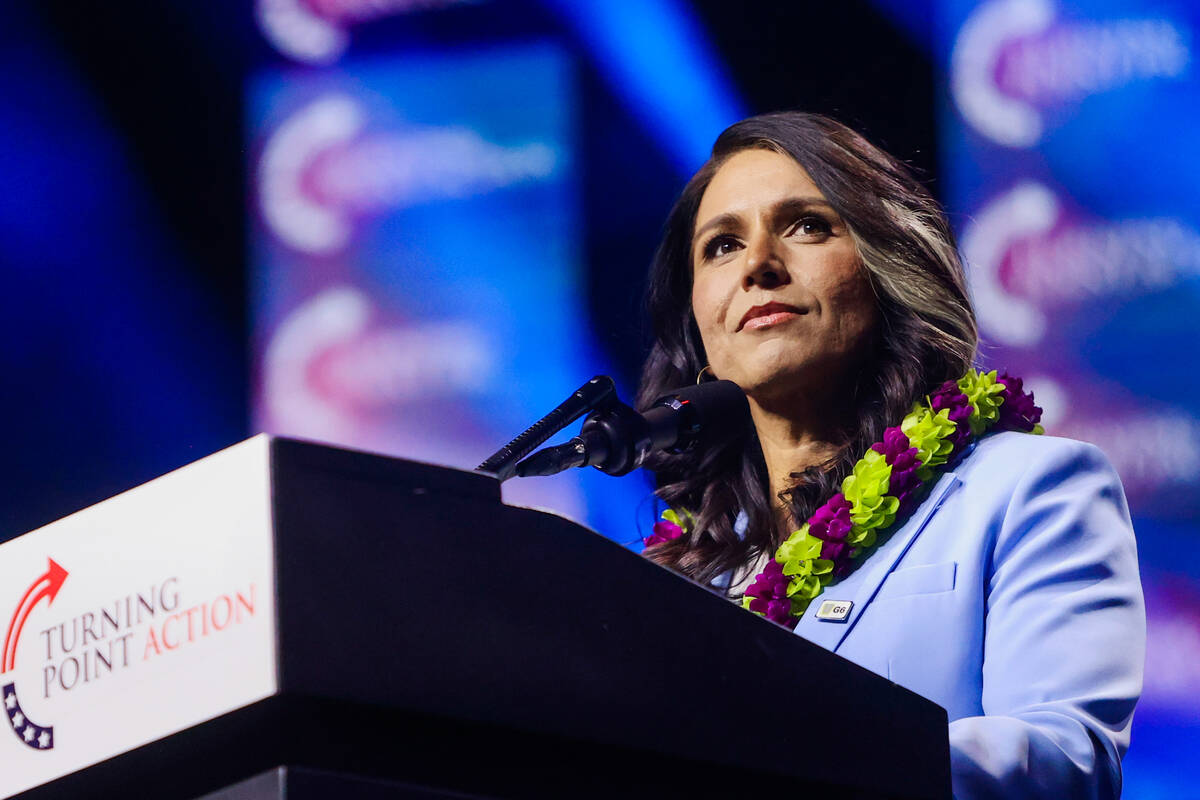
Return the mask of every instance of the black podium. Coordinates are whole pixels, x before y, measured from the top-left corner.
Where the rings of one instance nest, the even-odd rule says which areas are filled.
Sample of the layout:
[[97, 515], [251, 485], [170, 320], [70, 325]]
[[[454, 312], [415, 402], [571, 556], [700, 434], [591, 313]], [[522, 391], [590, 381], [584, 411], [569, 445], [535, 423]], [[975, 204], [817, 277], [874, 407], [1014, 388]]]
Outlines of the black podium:
[[[502, 504], [498, 482], [484, 475], [264, 436], [236, 446], [261, 448], [267, 469], [273, 609], [274, 690], [267, 696], [26, 790], [20, 797], [220, 798], [224, 800], [287, 798], [749, 797], [764, 789], [811, 797], [949, 798], [950, 792], [946, 713], [942, 708], [735, 606], [586, 529], [552, 515]], [[164, 644], [189, 642], [181, 610], [148, 620], [162, 627]], [[129, 675], [159, 659], [152, 640], [136, 639]], [[219, 651], [195, 632], [207, 676], [222, 672]], [[30, 695], [49, 712], [63, 691], [46, 677], [46, 698]], [[225, 604], [213, 600], [196, 619], [221, 621]], [[21, 645], [20, 659], [41, 658], [41, 645]], [[126, 678], [105, 673], [93, 693]], [[60, 722], [55, 736], [64, 743], [70, 731]], [[180, 695], [190, 689], [181, 672]]]

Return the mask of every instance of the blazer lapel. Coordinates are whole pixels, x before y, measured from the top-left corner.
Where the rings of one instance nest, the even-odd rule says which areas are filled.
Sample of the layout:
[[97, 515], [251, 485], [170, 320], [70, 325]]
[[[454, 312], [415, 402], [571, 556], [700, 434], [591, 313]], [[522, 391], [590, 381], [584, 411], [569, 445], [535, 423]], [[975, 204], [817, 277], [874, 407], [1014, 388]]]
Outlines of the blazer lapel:
[[[888, 538], [876, 552], [868, 556], [866, 562], [854, 573], [838, 584], [829, 587], [811, 603], [794, 630], [797, 634], [831, 651], [836, 651], [866, 607], [874, 597], [883, 581], [903, 556], [948, 495], [961, 481], [952, 471], [941, 476], [926, 499], [906, 522]], [[852, 600], [852, 607], [845, 621], [833, 621], [817, 620], [816, 614], [822, 603], [828, 600]]]

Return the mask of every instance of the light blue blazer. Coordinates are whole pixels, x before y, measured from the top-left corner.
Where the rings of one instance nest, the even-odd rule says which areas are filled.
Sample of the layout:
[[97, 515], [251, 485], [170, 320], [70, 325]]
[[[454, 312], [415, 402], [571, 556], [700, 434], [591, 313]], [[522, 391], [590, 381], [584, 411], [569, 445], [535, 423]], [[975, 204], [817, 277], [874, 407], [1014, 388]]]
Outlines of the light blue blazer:
[[[798, 622], [796, 633], [947, 708], [955, 798], [1116, 798], [1121, 788], [1120, 758], [1128, 747], [1132, 712], [1141, 690], [1145, 640], [1145, 616], [1133, 534], [1121, 483], [1099, 449], [1077, 441], [1016, 433], [985, 436], [951, 471], [942, 475], [923, 504], [849, 577], [827, 589]], [[852, 600], [849, 617], [840, 623], [814, 617], [823, 600]]]

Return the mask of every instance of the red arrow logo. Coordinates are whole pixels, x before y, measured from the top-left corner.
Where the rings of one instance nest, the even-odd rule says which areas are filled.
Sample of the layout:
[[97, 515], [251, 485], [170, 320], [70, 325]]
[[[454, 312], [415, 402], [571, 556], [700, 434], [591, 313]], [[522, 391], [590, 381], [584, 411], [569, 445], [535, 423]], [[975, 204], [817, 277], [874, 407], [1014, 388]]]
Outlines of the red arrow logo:
[[21, 599], [10, 623], [4, 644], [3, 659], [0, 663], [0, 674], [12, 670], [15, 666], [16, 649], [24, 626], [34, 607], [44, 598], [48, 598], [48, 605], [52, 604], [69, 573], [52, 559], [48, 559], [48, 570], [34, 581]]

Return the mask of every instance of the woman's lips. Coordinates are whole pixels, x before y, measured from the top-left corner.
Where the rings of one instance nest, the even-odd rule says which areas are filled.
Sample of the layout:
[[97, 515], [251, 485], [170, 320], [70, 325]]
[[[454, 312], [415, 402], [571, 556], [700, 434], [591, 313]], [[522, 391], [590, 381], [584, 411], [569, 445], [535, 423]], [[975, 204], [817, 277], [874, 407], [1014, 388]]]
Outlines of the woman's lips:
[[744, 315], [737, 330], [766, 328], [788, 321], [805, 313], [802, 309], [782, 303], [774, 302], [753, 307]]
[[747, 321], [742, 329], [758, 329], [773, 326], [800, 316], [798, 312], [777, 312], [767, 315], [754, 317]]

